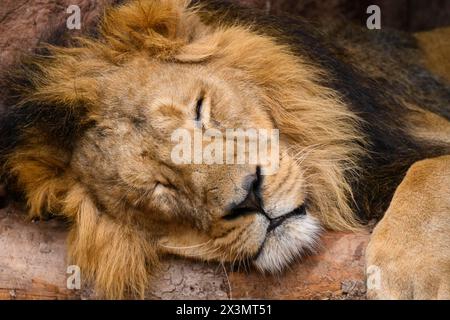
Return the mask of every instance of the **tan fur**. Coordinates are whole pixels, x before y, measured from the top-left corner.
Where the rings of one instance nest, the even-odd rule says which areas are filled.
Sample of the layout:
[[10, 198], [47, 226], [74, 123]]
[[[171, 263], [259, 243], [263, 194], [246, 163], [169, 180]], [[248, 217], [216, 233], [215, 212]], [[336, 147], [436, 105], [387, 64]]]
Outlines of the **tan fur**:
[[[389, 208], [373, 232], [366, 254], [368, 298], [375, 299], [450, 299], [450, 156], [443, 156], [416, 162], [409, 170], [396, 191]], [[436, 74], [448, 80], [450, 75], [448, 56], [450, 52], [450, 42], [446, 41], [449, 27], [416, 34], [425, 56], [425, 64]], [[444, 118], [413, 105], [407, 105], [413, 111], [408, 117], [411, 133], [418, 138], [439, 142], [450, 143], [450, 123]]]
[[[450, 52], [450, 27], [445, 27], [415, 34], [419, 45], [424, 55], [424, 61], [427, 67], [435, 74], [450, 82]], [[432, 113], [415, 106], [408, 105], [408, 108], [415, 111], [409, 116], [409, 121], [411, 125], [411, 133], [420, 138], [424, 138], [428, 140], [442, 141], [446, 143], [450, 143], [450, 122], [441, 116]]]
[[142, 233], [126, 225], [120, 224], [113, 220], [106, 217], [101, 217], [96, 207], [85, 193], [82, 187], [75, 185], [66, 196], [62, 211], [76, 221], [77, 227], [72, 229], [69, 238], [69, 253], [72, 258], [80, 267], [83, 272], [89, 272], [83, 276], [89, 279], [95, 279], [96, 283], [101, 284], [101, 288], [109, 297], [122, 298], [125, 292], [136, 294], [139, 298], [143, 296], [148, 284], [148, 275], [147, 264], [156, 265], [158, 259], [156, 255], [155, 245], [148, 241]]
[[408, 116], [408, 122], [410, 131], [412, 135], [420, 139], [424, 139], [428, 141], [435, 141], [439, 143], [443, 143], [450, 144], [450, 122], [443, 117], [431, 112], [427, 111], [416, 106], [407, 104], [408, 108], [413, 111]]
[[391, 204], [384, 217], [375, 228], [369, 245], [367, 249], [367, 267], [369, 268], [368, 291], [369, 298], [388, 299], [450, 299], [450, 156], [444, 156], [418, 162], [413, 165], [400, 185], [397, 189]]
[[450, 51], [450, 27], [444, 27], [442, 28], [436, 29], [429, 31], [418, 33], [415, 35], [424, 54], [427, 67], [435, 73], [450, 82], [450, 63], [449, 59]]
[[[185, 105], [191, 104], [200, 90], [220, 91], [221, 102], [230, 104], [214, 115], [224, 127], [281, 128], [283, 160], [278, 174], [267, 177], [262, 190], [268, 206], [284, 201], [274, 196], [274, 188], [290, 180], [299, 187], [284, 192], [299, 206], [308, 196], [310, 214], [318, 218], [325, 227], [337, 230], [356, 230], [358, 225], [350, 208], [351, 192], [345, 173], [351, 171], [357, 174], [356, 159], [363, 152], [356, 144], [365, 140], [358, 129], [359, 119], [347, 109], [334, 92], [317, 83], [321, 72], [291, 54], [288, 48], [276, 43], [270, 37], [259, 35], [247, 27], [236, 26], [213, 29], [202, 24], [196, 14], [196, 9], [187, 9], [184, 1], [157, 0], [153, 1], [137, 1], [108, 11], [103, 19], [100, 40], [82, 38], [77, 48], [51, 48], [53, 58], [38, 63], [43, 76], [33, 79], [36, 89], [27, 96], [26, 102], [55, 104], [60, 108], [87, 108], [86, 123], [93, 120], [106, 132], [107, 137], [100, 141], [95, 132], [90, 132], [77, 143], [73, 152], [55, 149], [51, 141], [39, 138], [39, 132], [27, 132], [27, 142], [12, 154], [7, 165], [25, 191], [31, 215], [36, 216], [48, 211], [68, 217], [74, 223], [69, 240], [71, 261], [80, 266], [88, 279], [95, 280], [98, 289], [110, 298], [120, 298], [129, 293], [143, 296], [149, 275], [157, 266], [157, 256], [167, 252], [209, 260], [231, 261], [248, 258], [257, 251], [267, 223], [251, 216], [225, 223], [220, 219], [224, 209], [217, 206], [241, 199], [244, 192], [230, 193], [230, 184], [240, 185], [245, 177], [254, 173], [254, 166], [231, 168], [203, 168], [193, 170], [190, 166], [176, 169], [169, 165], [170, 144], [164, 141], [172, 130], [184, 125], [187, 114]], [[151, 121], [145, 125], [155, 142], [142, 141], [130, 121], [119, 122], [114, 112], [120, 112], [124, 119], [136, 116], [136, 110], [148, 110]], [[173, 185], [182, 194], [176, 211], [189, 213], [184, 219], [174, 213], [169, 201], [174, 195]], [[204, 80], [185, 85], [178, 79], [185, 74], [202, 75]], [[152, 105], [144, 107], [156, 94], [171, 100], [171, 105]], [[191, 196], [215, 187], [204, 196], [216, 199], [216, 204]], [[156, 191], [155, 180], [161, 184], [163, 195], [148, 196]], [[209, 243], [201, 250], [175, 249], [194, 246]], [[124, 144], [128, 151], [116, 151]], [[159, 87], [160, 79], [168, 86]], [[105, 155], [96, 155], [100, 149]]]
[[[276, 272], [298, 255], [312, 250], [319, 229], [317, 220], [326, 228], [336, 230], [359, 230], [359, 223], [351, 210], [352, 196], [349, 178], [359, 174], [358, 161], [364, 150], [366, 138], [360, 129], [361, 119], [349, 109], [336, 92], [320, 84], [321, 79], [328, 76], [326, 71], [311, 65], [269, 36], [261, 35], [250, 26], [235, 25], [211, 27], [200, 20], [201, 7], [188, 9], [186, 0], [141, 0], [108, 10], [102, 21], [99, 39], [81, 38], [77, 46], [69, 48], [51, 47], [51, 58], [37, 60], [36, 65], [39, 70], [32, 79], [34, 88], [22, 103], [45, 104], [82, 114], [79, 125], [88, 127], [70, 146], [63, 148], [45, 134], [39, 124], [24, 130], [21, 143], [8, 158], [6, 166], [25, 193], [31, 216], [36, 217], [48, 212], [66, 217], [73, 223], [69, 239], [70, 261], [80, 266], [86, 279], [94, 281], [99, 291], [109, 298], [143, 297], [151, 275], [157, 268], [159, 258], [167, 254], [224, 262], [259, 260], [256, 265], [264, 271]], [[178, 127], [194, 131], [195, 106], [200, 96], [204, 101], [203, 129], [251, 128], [280, 130], [280, 169], [276, 174], [265, 176], [261, 186], [261, 196], [268, 218], [255, 213], [228, 220], [224, 218], [230, 207], [243, 201], [248, 193], [248, 185], [257, 175], [257, 165], [175, 165], [170, 156], [174, 144], [169, 137]], [[305, 218], [293, 217], [268, 235], [269, 221], [292, 211], [306, 202], [308, 210]], [[426, 123], [424, 133], [412, 130], [419, 136], [428, 132]]]

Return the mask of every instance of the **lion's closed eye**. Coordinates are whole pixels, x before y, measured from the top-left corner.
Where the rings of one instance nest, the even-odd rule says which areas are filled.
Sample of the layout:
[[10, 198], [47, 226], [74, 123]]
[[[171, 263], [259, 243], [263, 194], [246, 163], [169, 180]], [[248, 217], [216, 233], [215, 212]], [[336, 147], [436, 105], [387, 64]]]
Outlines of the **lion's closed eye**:
[[178, 188], [174, 185], [169, 182], [156, 182], [154, 186], [153, 193], [156, 194], [167, 193], [165, 192], [176, 193], [178, 190]]
[[195, 116], [195, 120], [197, 121], [201, 121], [202, 115], [202, 111], [204, 99], [204, 97], [202, 93], [197, 100], [196, 103], [195, 112], [196, 112]]
[[204, 90], [202, 90], [198, 95], [195, 101], [195, 108], [194, 106], [195, 115], [194, 119], [197, 126], [201, 128], [209, 124], [210, 119], [211, 107], [211, 100], [210, 98]]

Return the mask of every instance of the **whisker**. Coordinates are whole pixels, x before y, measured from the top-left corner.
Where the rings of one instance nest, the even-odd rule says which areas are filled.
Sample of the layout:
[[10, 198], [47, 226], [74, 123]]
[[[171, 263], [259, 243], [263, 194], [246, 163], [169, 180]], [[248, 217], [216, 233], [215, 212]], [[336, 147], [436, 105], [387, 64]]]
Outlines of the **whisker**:
[[227, 271], [223, 262], [221, 262], [221, 265], [223, 269], [227, 282], [229, 290], [229, 300], [232, 300], [232, 290], [231, 285]]
[[159, 244], [159, 246], [169, 249], [180, 249], [184, 250], [185, 249], [189, 249], [201, 247], [206, 245], [212, 241], [210, 240], [206, 241], [206, 242], [190, 246], [181, 247], [173, 246], [166, 246], [168, 245]]

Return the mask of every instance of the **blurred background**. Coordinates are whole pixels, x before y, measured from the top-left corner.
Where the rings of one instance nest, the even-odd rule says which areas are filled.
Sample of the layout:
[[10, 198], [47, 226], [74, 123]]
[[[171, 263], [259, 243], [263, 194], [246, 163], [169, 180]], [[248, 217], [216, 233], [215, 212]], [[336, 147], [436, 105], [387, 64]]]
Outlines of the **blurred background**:
[[271, 14], [283, 12], [288, 12], [292, 14], [299, 14], [308, 19], [323, 18], [327, 16], [339, 16], [365, 26], [367, 17], [366, 10], [368, 6], [374, 4], [379, 6], [381, 10], [381, 21], [382, 27], [390, 27], [406, 31], [413, 32], [427, 30], [437, 27], [446, 26], [450, 26], [450, 0], [229, 0], [229, 1], [246, 5], [260, 8]]

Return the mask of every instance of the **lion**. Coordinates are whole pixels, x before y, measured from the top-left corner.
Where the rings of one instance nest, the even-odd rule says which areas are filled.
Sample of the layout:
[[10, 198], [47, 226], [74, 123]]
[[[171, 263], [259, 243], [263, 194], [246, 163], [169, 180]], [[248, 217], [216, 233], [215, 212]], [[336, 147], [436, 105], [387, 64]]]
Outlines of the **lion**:
[[[46, 53], [33, 56], [23, 63], [23, 71], [13, 79], [10, 88], [7, 114], [2, 121], [1, 140], [2, 175], [9, 191], [22, 194], [31, 218], [61, 217], [69, 222], [70, 232], [68, 239], [69, 258], [106, 298], [143, 297], [163, 256], [173, 255], [200, 260], [248, 264], [265, 273], [278, 273], [295, 260], [316, 251], [322, 230], [361, 231], [370, 220], [380, 220], [367, 251], [369, 282], [375, 269], [382, 276], [382, 288], [370, 288], [373, 298], [449, 298], [449, 201], [438, 201], [439, 187], [425, 179], [428, 170], [436, 170], [448, 186], [450, 143], [450, 86], [427, 69], [415, 37], [390, 30], [365, 30], [339, 23], [320, 28], [296, 17], [268, 15], [220, 1], [136, 0], [109, 8], [101, 20], [97, 35], [81, 37], [69, 46], [48, 45]], [[229, 128], [279, 130], [279, 166], [275, 174], [265, 174], [266, 162], [229, 165], [198, 163], [174, 164], [172, 157], [174, 143], [171, 134], [180, 127], [188, 131], [214, 129], [222, 132]], [[416, 201], [404, 197], [402, 191], [410, 185], [418, 197], [432, 187], [438, 189], [419, 207], [409, 207]], [[394, 192], [410, 169], [383, 219]], [[434, 158], [428, 166], [419, 160]]]

